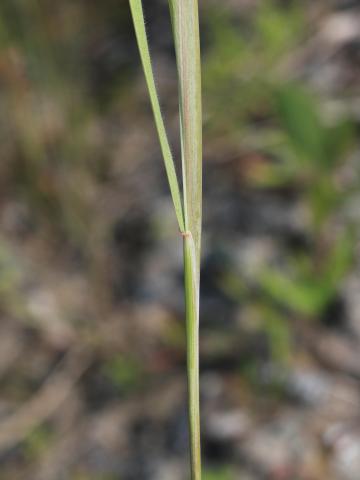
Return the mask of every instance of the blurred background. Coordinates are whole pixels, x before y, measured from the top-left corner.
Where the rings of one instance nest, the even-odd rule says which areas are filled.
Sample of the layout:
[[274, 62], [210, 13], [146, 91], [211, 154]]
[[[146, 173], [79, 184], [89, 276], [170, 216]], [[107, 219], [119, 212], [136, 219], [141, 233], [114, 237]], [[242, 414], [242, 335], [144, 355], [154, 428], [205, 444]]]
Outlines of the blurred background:
[[[0, 0], [0, 480], [182, 480], [188, 478], [188, 435], [187, 431], [182, 250], [137, 49], [127, 0]], [[204, 480], [358, 480], [360, 476], [360, 182], [360, 8], [357, 0], [202, 0], [201, 4], [204, 116], [204, 230], [201, 299], [201, 388]], [[149, 37], [160, 97], [175, 155], [179, 159], [177, 85], [167, 1], [144, 1]]]

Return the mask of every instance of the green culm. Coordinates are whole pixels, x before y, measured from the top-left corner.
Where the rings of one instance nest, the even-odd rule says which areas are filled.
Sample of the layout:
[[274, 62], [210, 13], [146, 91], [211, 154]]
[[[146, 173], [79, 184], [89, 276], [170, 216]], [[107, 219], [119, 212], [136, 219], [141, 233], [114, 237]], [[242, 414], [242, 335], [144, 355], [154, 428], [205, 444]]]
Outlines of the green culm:
[[155, 84], [145, 27], [143, 10], [141, 0], [129, 0], [136, 36], [157, 130], [179, 229], [183, 239], [187, 346], [188, 403], [189, 417], [191, 472], [191, 480], [201, 480], [201, 474], [199, 385], [199, 299], [202, 199], [202, 113], [199, 25], [198, 0], [169, 0], [169, 5], [177, 62], [180, 121], [182, 180], [182, 192], [179, 186], [174, 163], [162, 116]]

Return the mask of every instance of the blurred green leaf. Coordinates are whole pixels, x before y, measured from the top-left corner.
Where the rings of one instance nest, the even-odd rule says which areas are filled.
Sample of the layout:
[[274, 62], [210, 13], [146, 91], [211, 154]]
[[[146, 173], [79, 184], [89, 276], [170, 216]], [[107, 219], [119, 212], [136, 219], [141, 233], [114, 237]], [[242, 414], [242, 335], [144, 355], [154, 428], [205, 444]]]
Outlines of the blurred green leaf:
[[266, 294], [281, 305], [288, 308], [293, 311], [308, 316], [313, 316], [317, 314], [321, 311], [328, 300], [328, 290], [315, 279], [306, 279], [290, 278], [284, 274], [274, 270], [266, 270], [263, 274], [260, 280], [261, 286]]
[[327, 166], [331, 168], [332, 167], [340, 162], [351, 146], [354, 140], [354, 126], [352, 122], [346, 119], [341, 121], [334, 126], [327, 129], [326, 136], [326, 156], [325, 161]]
[[142, 378], [142, 369], [139, 363], [133, 359], [122, 355], [119, 355], [107, 363], [104, 368], [105, 375], [112, 381], [114, 385], [126, 391], [132, 390], [138, 386]]
[[206, 128], [228, 135], [237, 142], [238, 138], [235, 134], [244, 128], [248, 118], [263, 118], [268, 116], [271, 108], [273, 75], [274, 67], [288, 50], [299, 41], [300, 34], [304, 32], [304, 22], [301, 10], [295, 3], [286, 7], [274, 1], [260, 2], [244, 23], [241, 13], [237, 16], [219, 4], [205, 12], [205, 19], [208, 43], [203, 62], [203, 82], [206, 113]]
[[261, 313], [264, 319], [264, 328], [268, 335], [269, 339], [272, 356], [274, 360], [280, 363], [284, 363], [289, 360], [291, 351], [290, 325], [288, 319], [284, 318], [277, 310], [269, 307], [269, 305], [263, 304], [261, 307]]
[[314, 228], [318, 228], [332, 215], [343, 199], [343, 194], [336, 189], [331, 176], [324, 174], [323, 176], [314, 178], [310, 185], [308, 193], [308, 201], [310, 205]]
[[356, 244], [356, 238], [352, 231], [346, 231], [343, 235], [339, 236], [327, 259], [326, 266], [323, 277], [329, 289], [335, 289], [349, 270], [353, 262]]
[[231, 473], [230, 469], [226, 467], [222, 467], [224, 468], [205, 469], [203, 473], [203, 480], [233, 480], [234, 477]]
[[51, 442], [53, 439], [53, 435], [46, 426], [40, 426], [32, 431], [26, 439], [24, 445], [24, 451], [26, 456], [30, 459], [37, 459], [47, 451], [51, 446]]
[[289, 50], [293, 44], [295, 39], [297, 40], [302, 29], [303, 19], [301, 11], [295, 3], [287, 8], [281, 8], [273, 1], [268, 1], [260, 3], [255, 20], [255, 24], [268, 57], [277, 56], [284, 52]]
[[299, 262], [294, 264], [294, 272], [290, 275], [274, 270], [266, 269], [259, 280], [264, 292], [280, 305], [300, 314], [312, 317], [319, 315], [336, 293], [341, 282], [351, 267], [351, 264], [354, 257], [355, 241], [355, 237], [352, 232], [348, 231], [339, 237], [333, 247], [323, 260], [322, 268], [315, 274], [311, 265], [311, 261], [301, 261], [306, 259], [300, 257]]
[[275, 99], [276, 106], [283, 126], [289, 137], [291, 143], [300, 156], [308, 165], [312, 166], [321, 164], [324, 158], [326, 132], [321, 122], [312, 97], [303, 89], [298, 86], [292, 84], [283, 86], [276, 92]]

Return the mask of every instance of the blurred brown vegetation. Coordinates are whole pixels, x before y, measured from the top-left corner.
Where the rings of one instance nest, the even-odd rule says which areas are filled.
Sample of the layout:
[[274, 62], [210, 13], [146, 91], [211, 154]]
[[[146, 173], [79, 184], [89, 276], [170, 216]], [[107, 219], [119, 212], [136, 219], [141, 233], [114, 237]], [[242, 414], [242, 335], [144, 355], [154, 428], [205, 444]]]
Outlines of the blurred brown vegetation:
[[[126, 1], [2, 0], [0, 6], [0, 385], [0, 480], [180, 480], [188, 476], [188, 458], [181, 248]], [[201, 4], [204, 104], [204, 233], [201, 299], [201, 373], [204, 480], [358, 480], [360, 468], [360, 353], [359, 208], [360, 41], [358, 1], [294, 1], [202, 0]], [[177, 84], [166, 0], [144, 2], [153, 61], [170, 138], [177, 139]], [[173, 141], [173, 150], [178, 159], [179, 145]]]

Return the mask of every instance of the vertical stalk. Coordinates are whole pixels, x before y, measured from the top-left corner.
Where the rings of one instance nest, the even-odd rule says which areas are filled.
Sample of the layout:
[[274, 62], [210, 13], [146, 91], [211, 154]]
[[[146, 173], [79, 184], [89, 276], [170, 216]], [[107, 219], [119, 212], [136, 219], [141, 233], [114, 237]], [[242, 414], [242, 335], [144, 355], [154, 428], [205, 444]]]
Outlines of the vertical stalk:
[[188, 395], [191, 465], [191, 480], [201, 480], [200, 421], [199, 390], [199, 300], [202, 200], [202, 115], [200, 49], [198, 7], [198, 0], [169, 0], [174, 36], [178, 70], [180, 122], [183, 186], [183, 197], [181, 197], [174, 164], [161, 113], [152, 71], [141, 0], [129, 0], [137, 39], [149, 92], [175, 209], [180, 230], [183, 236], [185, 295], [186, 315]]
[[194, 243], [191, 232], [185, 232], [183, 239], [184, 263], [185, 299], [186, 311], [187, 360], [188, 396], [188, 405], [190, 444], [191, 470], [191, 480], [201, 480], [201, 456], [200, 433], [200, 412], [199, 389], [199, 286], [196, 268], [196, 261]]
[[187, 354], [189, 421], [191, 456], [191, 480], [201, 480], [200, 419], [199, 394], [199, 299], [202, 199], [202, 119], [200, 50], [198, 4], [197, 0], [169, 0], [170, 5], [176, 50], [179, 85], [180, 113], [180, 124], [182, 155], [183, 189], [184, 206], [185, 232], [183, 236], [184, 250], [185, 297], [186, 309]]

